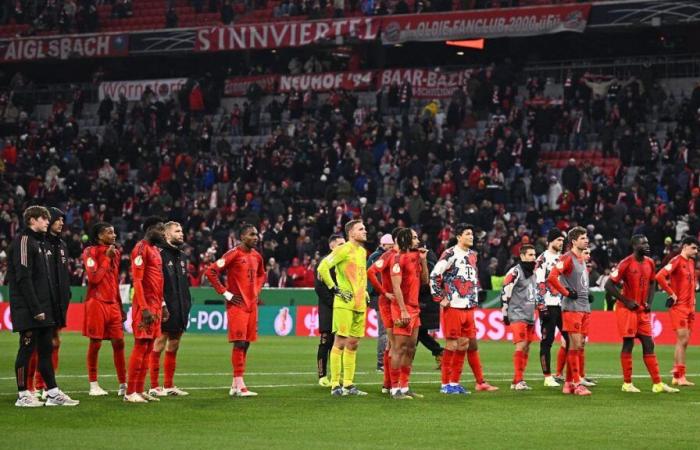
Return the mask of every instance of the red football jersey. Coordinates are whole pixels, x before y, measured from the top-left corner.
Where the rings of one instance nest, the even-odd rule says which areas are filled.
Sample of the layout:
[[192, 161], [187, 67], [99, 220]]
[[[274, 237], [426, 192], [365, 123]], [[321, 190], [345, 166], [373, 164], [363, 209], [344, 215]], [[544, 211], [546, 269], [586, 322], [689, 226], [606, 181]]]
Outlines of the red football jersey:
[[695, 263], [693, 259], [687, 259], [679, 255], [674, 258], [656, 274], [656, 280], [661, 288], [670, 295], [675, 293], [678, 298], [675, 306], [683, 305], [692, 307], [693, 311], [695, 308]]
[[85, 248], [82, 255], [83, 264], [85, 268], [87, 279], [87, 287], [86, 300], [97, 300], [104, 303], [121, 303], [119, 291], [119, 264], [121, 257], [119, 250], [115, 250], [115, 255], [111, 258], [106, 255], [106, 251], [110, 247], [106, 245], [96, 245]]
[[[372, 265], [368, 270], [367, 278], [373, 286], [382, 297], [385, 297], [387, 292], [392, 293], [392, 287], [390, 267], [394, 256], [396, 255], [396, 251], [394, 249], [390, 249], [381, 255]], [[377, 274], [380, 274], [380, 279], [377, 279]]]
[[[257, 307], [258, 297], [265, 282], [266, 278], [262, 256], [254, 249], [247, 251], [240, 246], [230, 250], [214, 263], [210, 264], [205, 273], [215, 290], [220, 294], [228, 291], [243, 298], [246, 310], [251, 311]], [[220, 272], [225, 272], [227, 286], [223, 285], [219, 278]]]
[[416, 251], [410, 251], [408, 252], [398, 253], [394, 255], [391, 271], [391, 276], [401, 276], [401, 290], [406, 307], [410, 313], [419, 311], [419, 295], [421, 280], [422, 267], [420, 259], [420, 253]]
[[624, 296], [634, 301], [643, 307], [647, 305], [650, 284], [653, 280], [655, 272], [655, 266], [653, 260], [648, 257], [644, 257], [643, 261], [639, 262], [632, 254], [621, 261], [616, 268], [611, 274], [610, 279], [615, 283], [623, 282], [623, 287], [622, 292]]
[[162, 269], [162, 261], [159, 249], [148, 241], [142, 240], [136, 245], [131, 254], [131, 264], [133, 284], [134, 289], [132, 303], [138, 307], [148, 309], [152, 312], [158, 314], [161, 309], [164, 300], [163, 293], [163, 287], [164, 279]]

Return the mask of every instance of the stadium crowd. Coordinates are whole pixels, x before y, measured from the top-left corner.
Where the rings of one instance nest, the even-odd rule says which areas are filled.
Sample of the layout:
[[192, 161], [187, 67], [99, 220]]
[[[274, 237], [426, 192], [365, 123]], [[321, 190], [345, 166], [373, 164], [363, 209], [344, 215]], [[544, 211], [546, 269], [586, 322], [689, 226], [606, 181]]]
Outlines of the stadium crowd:
[[[586, 227], [590, 238], [594, 273], [604, 275], [628, 253], [631, 234], [646, 234], [657, 265], [674, 253], [683, 234], [699, 235], [700, 189], [695, 149], [700, 128], [700, 86], [688, 97], [676, 98], [650, 77], [619, 79], [572, 73], [563, 81], [560, 96], [545, 92], [547, 79], [527, 76], [508, 64], [481, 68], [447, 101], [413, 99], [409, 83], [377, 92], [369, 106], [352, 92], [340, 91], [321, 96], [310, 92], [293, 92], [270, 101], [255, 90], [235, 104], [216, 127], [211, 117], [220, 107], [221, 87], [209, 77], [189, 81], [176, 98], [162, 98], [148, 90], [139, 103], [107, 98], [99, 104], [100, 133], [80, 129], [83, 99], [56, 99], [49, 120], [36, 120], [32, 102], [5, 86], [0, 101], [2, 166], [0, 172], [0, 279], [5, 279], [7, 245], [21, 227], [21, 212], [30, 204], [57, 206], [64, 210], [73, 284], [84, 283], [84, 270], [79, 259], [89, 226], [98, 220], [114, 223], [126, 256], [140, 238], [141, 218], [157, 214], [183, 224], [186, 237], [191, 285], [205, 284], [204, 267], [234, 245], [233, 229], [243, 221], [257, 225], [270, 287], [313, 286], [315, 267], [326, 250], [325, 239], [354, 217], [363, 217], [367, 228], [369, 250], [378, 245], [379, 237], [397, 226], [413, 226], [427, 246], [439, 254], [453, 236], [453, 226], [461, 221], [475, 224], [482, 288], [491, 289], [491, 275], [504, 276], [523, 244], [533, 243], [541, 253], [549, 228]], [[561, 172], [541, 160], [545, 148], [555, 151], [600, 148], [605, 157], [618, 157], [621, 163], [611, 178], [587, 160], [572, 158]], [[669, 124], [663, 137], [647, 124]], [[121, 279], [128, 281], [127, 258], [122, 261]], [[225, 137], [243, 137], [243, 145], [232, 145]], [[266, 135], [262, 141], [248, 137]]]

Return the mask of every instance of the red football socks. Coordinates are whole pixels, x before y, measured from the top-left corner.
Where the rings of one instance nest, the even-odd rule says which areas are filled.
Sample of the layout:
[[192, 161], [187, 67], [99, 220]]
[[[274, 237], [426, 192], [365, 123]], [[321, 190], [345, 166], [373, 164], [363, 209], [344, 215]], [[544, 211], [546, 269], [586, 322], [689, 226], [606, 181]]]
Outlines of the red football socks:
[[441, 381], [443, 385], [447, 385], [450, 381], [450, 377], [452, 366], [453, 358], [455, 352], [451, 350], [445, 349], [443, 351], [441, 365]]
[[[571, 382], [577, 384], [580, 382], [579, 359], [579, 351], [575, 350], [569, 349], [567, 353], [567, 364], [570, 368], [571, 372]], [[568, 371], [567, 373], [567, 379], [568, 377]]]
[[391, 364], [390, 351], [386, 349], [383, 354], [383, 365], [384, 369], [383, 380], [383, 387], [391, 387]]
[[150, 378], [151, 388], [155, 388], [159, 386], [160, 361], [160, 352], [154, 351], [150, 353], [149, 367], [150, 373]]
[[647, 354], [643, 356], [644, 362], [651, 377], [654, 384], [660, 383], [662, 381], [660, 376], [657, 358], [655, 354]]
[[564, 347], [560, 347], [557, 356], [557, 367], [556, 372], [557, 376], [561, 376], [565, 366], [567, 357], [567, 349]]
[[234, 377], [243, 377], [245, 370], [245, 362], [246, 356], [244, 348], [233, 347], [232, 354], [232, 362]]
[[673, 373], [673, 377], [677, 379], [681, 378], [685, 376], [685, 369], [686, 369], [685, 365], [679, 364], [675, 364], [677, 365], [674, 365]]
[[126, 383], [126, 370], [125, 351], [124, 340], [119, 340], [117, 341], [112, 341], [113, 357], [114, 364], [117, 374], [117, 379], [120, 384]]
[[393, 368], [395, 367], [391, 367], [390, 370], [391, 388], [394, 389], [399, 388], [400, 386], [401, 368], [399, 367]]
[[585, 368], [585, 349], [581, 348], [583, 349], [578, 350], [579, 359], [578, 357], [579, 365], [579, 374], [581, 378], [584, 378], [586, 373]]
[[477, 385], [484, 382], [483, 372], [478, 350], [468, 350], [467, 353], [468, 362], [475, 377]]
[[520, 350], [516, 350], [513, 355], [514, 376], [513, 380], [513, 384], [516, 384], [523, 380], [524, 353]]
[[459, 384], [461, 379], [466, 353], [467, 352], [458, 350], [454, 352], [452, 363], [452, 367], [450, 375], [450, 383], [454, 383]]
[[149, 339], [136, 339], [129, 361], [127, 394], [138, 393], [143, 392], [144, 387], [144, 383], [148, 365], [148, 356], [152, 350], [153, 340]]
[[621, 364], [623, 372], [623, 379], [624, 383], [631, 383], [632, 381], [633, 364], [632, 357], [632, 353], [622, 352], [620, 355]]
[[411, 370], [411, 366], [407, 366], [401, 366], [400, 370], [399, 379], [399, 387], [402, 388], [408, 388], [410, 377]]
[[176, 351], [166, 351], [164, 361], [164, 388], [170, 388], [174, 387], [173, 380], [176, 367]]
[[98, 377], [98, 361], [99, 351], [101, 347], [101, 341], [91, 339], [89, 343], [87, 355], [87, 360], [88, 378], [89, 382], [93, 382], [97, 381]]

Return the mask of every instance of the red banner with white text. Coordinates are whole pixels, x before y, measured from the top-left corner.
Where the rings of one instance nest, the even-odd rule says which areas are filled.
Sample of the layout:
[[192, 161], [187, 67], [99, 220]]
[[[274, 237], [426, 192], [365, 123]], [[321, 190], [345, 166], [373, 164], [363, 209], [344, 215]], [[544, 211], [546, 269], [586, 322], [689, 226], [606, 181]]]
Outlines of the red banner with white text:
[[245, 96], [250, 85], [255, 83], [261, 88], [263, 92], [268, 94], [275, 93], [279, 77], [278, 75], [255, 75], [257, 76], [236, 77], [232, 77], [225, 80], [224, 92], [224, 96], [229, 97], [241, 97]]
[[377, 38], [381, 21], [368, 17], [329, 20], [309, 21], [279, 22], [235, 25], [226, 27], [221, 26], [199, 29], [196, 33], [195, 50], [201, 52], [297, 47], [326, 42], [340, 43], [339, 40], [351, 39], [349, 40], [371, 41]]
[[454, 71], [438, 71], [426, 69], [389, 69], [378, 72], [377, 80], [377, 88], [387, 88], [394, 84], [401, 85], [404, 81], [408, 81], [412, 85], [413, 98], [449, 98], [455, 90], [464, 86], [469, 79], [473, 71], [472, 69], [466, 69]]
[[382, 20], [382, 43], [387, 44], [394, 44], [412, 41], [440, 41], [476, 38], [517, 37], [557, 33], [566, 31], [583, 32], [587, 24], [591, 4], [576, 5], [547, 6], [436, 13], [387, 16]]
[[315, 92], [325, 92], [338, 89], [351, 90], [367, 90], [373, 88], [373, 71], [365, 71], [363, 72], [351, 72], [319, 73], [296, 75], [281, 75], [279, 83], [279, 92], [283, 93], [293, 91], [291, 90], [302, 91], [311, 90]]
[[109, 35], [104, 34], [100, 35], [73, 35], [67, 36], [19, 38], [0, 42], [0, 62], [32, 61], [50, 59], [95, 58], [99, 57], [122, 56], [128, 55], [129, 49], [128, 45], [129, 41], [128, 35], [124, 34]]

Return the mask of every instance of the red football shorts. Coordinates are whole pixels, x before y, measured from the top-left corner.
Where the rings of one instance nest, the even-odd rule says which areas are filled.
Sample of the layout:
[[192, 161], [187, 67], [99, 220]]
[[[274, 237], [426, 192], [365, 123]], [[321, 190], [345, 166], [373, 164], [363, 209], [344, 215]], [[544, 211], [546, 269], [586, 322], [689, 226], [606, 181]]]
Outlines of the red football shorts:
[[589, 331], [590, 313], [584, 312], [564, 311], [562, 312], [563, 324], [563, 331], [579, 334], [587, 335]]
[[391, 301], [381, 296], [378, 301], [378, 306], [380, 318], [382, 322], [385, 329], [390, 330], [393, 328], [393, 324], [391, 308]]
[[535, 325], [524, 322], [511, 322], [510, 327], [512, 334], [512, 343], [527, 342], [532, 342], [537, 340]]
[[121, 309], [121, 305], [117, 303], [104, 303], [94, 299], [86, 301], [83, 328], [83, 335], [89, 338], [102, 340], [111, 339], [123, 339], [124, 335]]
[[673, 330], [683, 329], [687, 329], [692, 330], [694, 324], [695, 316], [695, 311], [692, 310], [691, 307], [684, 305], [680, 305], [669, 308], [669, 314], [671, 319]]
[[457, 339], [461, 337], [463, 338], [476, 339], [476, 327], [474, 319], [474, 309], [466, 309], [446, 307], [447, 308], [443, 308], [442, 317], [442, 325], [443, 333], [446, 339]]
[[652, 336], [651, 314], [643, 311], [632, 311], [618, 304], [616, 307], [615, 311], [619, 333], [622, 338], [629, 338], [639, 336]]
[[[410, 320], [407, 326], [403, 327], [399, 327], [393, 324], [393, 320], [392, 323], [393, 327], [392, 330], [394, 335], [407, 336], [412, 336], [414, 332], [420, 328], [421, 321], [419, 315], [419, 310], [413, 310], [409, 309]], [[401, 317], [399, 309], [397, 305], [396, 308], [392, 307], [392, 318], [397, 321]]]
[[151, 306], [149, 309], [154, 317], [154, 321], [148, 325], [142, 325], [142, 309], [136, 305], [132, 305], [132, 328], [135, 339], [155, 339], [161, 335], [161, 329], [162, 307], [161, 305], [155, 306]]
[[257, 340], [258, 307], [254, 307], [252, 311], [247, 311], [246, 309], [227, 303], [226, 308], [228, 327], [228, 338], [229, 342], [242, 341], [253, 342]]

